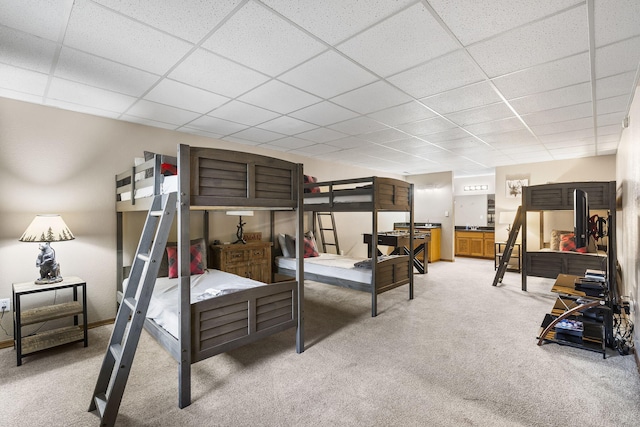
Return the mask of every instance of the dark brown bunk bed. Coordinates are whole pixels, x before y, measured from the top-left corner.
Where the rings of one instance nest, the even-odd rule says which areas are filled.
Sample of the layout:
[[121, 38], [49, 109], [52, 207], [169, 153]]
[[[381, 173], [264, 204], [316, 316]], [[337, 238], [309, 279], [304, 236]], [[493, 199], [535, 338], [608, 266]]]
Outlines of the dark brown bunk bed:
[[[304, 293], [302, 247], [296, 247], [297, 262], [300, 273], [292, 280], [247, 289], [191, 303], [190, 291], [189, 261], [190, 240], [189, 229], [191, 211], [203, 211], [203, 237], [208, 240], [208, 211], [235, 209], [282, 211], [296, 211], [296, 235], [302, 236], [304, 214], [302, 207], [303, 166], [299, 164], [260, 155], [219, 149], [192, 147], [180, 144], [177, 157], [160, 155], [116, 176], [116, 185], [118, 288], [120, 294], [125, 270], [123, 259], [123, 213], [133, 211], [148, 210], [153, 197], [145, 197], [168, 191], [178, 191], [177, 227], [179, 260], [179, 317], [178, 336], [174, 336], [147, 317], [144, 327], [179, 363], [179, 407], [183, 408], [191, 404], [191, 364], [221, 353], [229, 351], [292, 327], [296, 327], [296, 352], [304, 352], [303, 312]], [[165, 170], [172, 170], [177, 173], [177, 187], [169, 185], [169, 178], [164, 176]]]
[[[605, 307], [602, 316], [604, 326], [602, 340], [593, 348], [604, 353], [604, 345], [612, 346], [613, 342], [613, 326], [612, 311], [618, 300], [616, 257], [616, 181], [591, 181], [589, 182], [578, 182], [556, 183], [523, 187], [522, 200], [522, 253], [523, 259], [521, 275], [523, 292], [527, 290], [527, 276], [532, 276], [556, 279], [556, 283], [584, 276], [587, 269], [605, 271], [607, 276], [607, 289], [599, 304]], [[574, 189], [584, 190], [588, 196], [588, 207], [590, 211], [606, 211], [606, 242], [601, 245], [595, 244], [594, 252], [580, 253], [582, 252], [543, 249], [534, 251], [527, 248], [527, 212], [537, 212], [540, 216], [540, 248], [545, 244], [543, 211], [574, 211]], [[561, 303], [556, 303], [553, 314], [557, 317], [568, 309], [566, 297], [560, 296]], [[546, 335], [541, 333], [539, 344], [544, 340], [574, 345], [554, 338], [552, 334]], [[547, 328], [554, 317], [547, 315], [541, 329]], [[572, 290], [567, 294], [572, 297], [586, 294]], [[581, 303], [572, 302], [573, 306]], [[565, 295], [561, 291], [559, 295]]]
[[[370, 279], [365, 282], [346, 279], [338, 274], [332, 275], [313, 273], [305, 270], [304, 275], [305, 279], [354, 289], [371, 293], [371, 309], [372, 317], [377, 316], [377, 295], [405, 284], [409, 284], [409, 299], [413, 299], [414, 228], [413, 193], [413, 184], [396, 179], [380, 177], [366, 177], [362, 178], [318, 182], [304, 185], [307, 191], [314, 189], [316, 192], [304, 192], [304, 210], [314, 214], [332, 212], [367, 212], [372, 214], [372, 242], [378, 242], [378, 213], [383, 212], [408, 212], [410, 216], [409, 241], [409, 254], [378, 259], [378, 250], [373, 250], [371, 256], [372, 269]], [[279, 274], [293, 276], [297, 270], [278, 266]], [[316, 222], [314, 217], [311, 222], [313, 232]]]

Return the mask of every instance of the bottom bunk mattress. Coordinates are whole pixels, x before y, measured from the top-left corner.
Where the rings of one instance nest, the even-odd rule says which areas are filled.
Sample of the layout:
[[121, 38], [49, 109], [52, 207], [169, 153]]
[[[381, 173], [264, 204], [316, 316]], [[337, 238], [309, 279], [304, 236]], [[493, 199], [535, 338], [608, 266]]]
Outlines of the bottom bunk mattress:
[[[179, 285], [178, 278], [159, 277], [156, 281], [147, 313], [147, 318], [154, 320], [157, 324], [175, 337], [179, 337]], [[201, 274], [191, 276], [191, 304], [211, 298], [235, 292], [260, 286], [268, 286], [264, 283], [218, 270], [206, 270]], [[123, 282], [123, 289], [127, 288], [128, 278]]]
[[[354, 258], [346, 256], [326, 253], [320, 253], [319, 257], [313, 257], [305, 258], [304, 263], [305, 274], [308, 273], [326, 277], [336, 277], [355, 282], [371, 284], [372, 272], [370, 268], [355, 267], [356, 264], [363, 260], [360, 258]], [[279, 268], [283, 268], [289, 270], [296, 270], [296, 258], [276, 257], [276, 263]]]

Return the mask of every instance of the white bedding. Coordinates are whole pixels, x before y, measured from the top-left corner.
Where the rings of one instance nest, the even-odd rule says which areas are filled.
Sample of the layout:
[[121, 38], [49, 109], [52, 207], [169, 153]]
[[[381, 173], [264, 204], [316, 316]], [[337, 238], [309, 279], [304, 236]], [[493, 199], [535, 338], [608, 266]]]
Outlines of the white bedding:
[[[340, 278], [356, 282], [370, 284], [372, 274], [371, 269], [353, 267], [355, 263], [362, 261], [362, 258], [355, 258], [333, 254], [321, 253], [319, 257], [304, 258], [304, 267], [305, 273], [312, 273], [324, 276]], [[276, 262], [279, 267], [292, 270], [296, 270], [296, 258], [276, 257]]]
[[[178, 191], [178, 175], [171, 175], [169, 176], [164, 176], [161, 185], [161, 193], [164, 194]], [[138, 199], [153, 196], [153, 186], [146, 186], [148, 187], [136, 188], [135, 193], [135, 198]], [[131, 200], [131, 192], [123, 192], [120, 196], [120, 200], [123, 201]]]
[[[178, 315], [179, 295], [178, 278], [171, 279], [165, 277], [157, 279], [146, 317], [152, 319], [172, 335], [178, 338], [179, 319]], [[204, 274], [191, 276], [191, 303], [216, 296], [230, 293], [236, 291], [266, 285], [260, 282], [217, 270], [205, 270]], [[123, 289], [127, 288], [128, 278], [123, 283]]]

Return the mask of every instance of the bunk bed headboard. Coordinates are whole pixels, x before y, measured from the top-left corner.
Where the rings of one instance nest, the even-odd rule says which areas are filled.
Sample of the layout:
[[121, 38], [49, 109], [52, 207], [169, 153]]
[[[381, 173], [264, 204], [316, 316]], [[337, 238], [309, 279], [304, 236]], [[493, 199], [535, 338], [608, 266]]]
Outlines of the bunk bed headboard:
[[298, 201], [298, 189], [297, 182], [298, 164], [256, 154], [200, 147], [191, 147], [190, 163], [191, 171], [191, 204], [192, 208], [200, 206], [263, 207], [271, 209], [278, 208], [296, 208]]

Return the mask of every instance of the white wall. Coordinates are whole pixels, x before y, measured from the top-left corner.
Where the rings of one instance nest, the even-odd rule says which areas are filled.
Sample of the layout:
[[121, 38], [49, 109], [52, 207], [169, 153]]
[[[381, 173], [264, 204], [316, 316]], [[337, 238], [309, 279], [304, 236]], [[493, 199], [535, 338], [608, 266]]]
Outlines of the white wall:
[[455, 221], [454, 220], [455, 226], [470, 226], [474, 227], [479, 226], [487, 226], [487, 220], [488, 202], [486, 193], [480, 195], [472, 195], [456, 196], [454, 201]]
[[[397, 178], [401, 177], [355, 167], [338, 167], [334, 164], [280, 152], [161, 129], [12, 100], [0, 98], [0, 191], [4, 199], [0, 207], [0, 269], [3, 279], [0, 283], [0, 298], [11, 298], [11, 283], [33, 281], [39, 275], [35, 263], [38, 249], [36, 243], [22, 243], [17, 241], [37, 213], [59, 213], [75, 235], [76, 240], [54, 244], [62, 275], [79, 276], [87, 280], [89, 323], [114, 318], [116, 306], [116, 252], [115, 175], [132, 167], [134, 157], [141, 157], [144, 150], [175, 155], [178, 143], [258, 153], [305, 164], [305, 171], [324, 180], [380, 175]], [[370, 230], [370, 214], [350, 214], [339, 218], [338, 230], [345, 249], [366, 256], [366, 246], [362, 242], [362, 233]], [[212, 217], [211, 237], [229, 242], [235, 235], [237, 219], [217, 212]], [[269, 215], [261, 213], [247, 220], [246, 231], [263, 231], [263, 238], [268, 238]], [[277, 229], [293, 231], [294, 226], [286, 213], [278, 216]], [[403, 213], [382, 221], [381, 227], [392, 228], [393, 221], [405, 221]], [[1, 322], [5, 330], [12, 332], [12, 315], [5, 315]], [[132, 231], [129, 241], [134, 250], [139, 236]], [[137, 229], [136, 220], [133, 216], [125, 227]], [[0, 342], [11, 338], [0, 330]]]
[[453, 180], [453, 176], [452, 172], [444, 172], [428, 174], [407, 176], [407, 181], [414, 184], [415, 196], [414, 211], [415, 209], [415, 222], [429, 222], [442, 224], [441, 252], [441, 258], [444, 260], [454, 261], [454, 256], [453, 235], [454, 225]]
[[[637, 88], [629, 115], [629, 127], [623, 130], [621, 141], [618, 148], [617, 169], [618, 200], [620, 208], [617, 218], [618, 232], [617, 237], [618, 259], [622, 272], [622, 294], [627, 295], [631, 298], [633, 314], [632, 318], [636, 326], [640, 324], [640, 308], [638, 304], [640, 298], [640, 166], [640, 88]], [[640, 347], [640, 334], [635, 332], [634, 337], [636, 352]]]
[[[521, 179], [528, 179], [529, 185], [537, 185], [551, 183], [586, 181], [612, 181], [616, 179], [616, 155], [594, 157], [534, 163], [500, 167], [496, 168], [496, 218], [499, 218], [500, 211], [516, 211], [522, 202], [521, 197], [511, 198], [506, 197], [506, 180]], [[545, 213], [544, 220], [545, 229], [543, 233], [547, 242], [552, 229], [573, 229], [573, 217], [571, 211], [562, 212]], [[529, 212], [527, 220], [527, 245], [529, 250], [539, 250], [539, 214]], [[496, 224], [496, 241], [507, 241], [508, 234], [505, 227]]]

